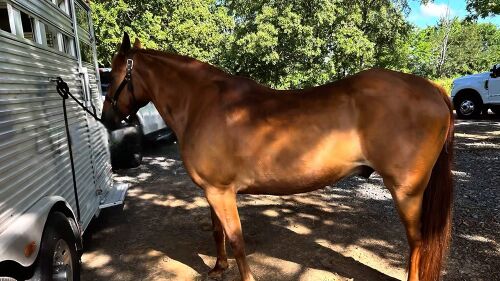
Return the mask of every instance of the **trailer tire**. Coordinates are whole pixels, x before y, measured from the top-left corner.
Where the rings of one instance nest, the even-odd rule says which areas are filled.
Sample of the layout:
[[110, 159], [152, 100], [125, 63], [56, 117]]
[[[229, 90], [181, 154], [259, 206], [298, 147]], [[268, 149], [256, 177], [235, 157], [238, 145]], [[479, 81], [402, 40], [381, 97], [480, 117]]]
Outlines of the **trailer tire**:
[[35, 266], [33, 278], [30, 280], [39, 281], [57, 281], [61, 280], [80, 281], [80, 264], [77, 249], [77, 240], [70, 226], [69, 218], [59, 212], [52, 213], [47, 221], [42, 237], [41, 245]]

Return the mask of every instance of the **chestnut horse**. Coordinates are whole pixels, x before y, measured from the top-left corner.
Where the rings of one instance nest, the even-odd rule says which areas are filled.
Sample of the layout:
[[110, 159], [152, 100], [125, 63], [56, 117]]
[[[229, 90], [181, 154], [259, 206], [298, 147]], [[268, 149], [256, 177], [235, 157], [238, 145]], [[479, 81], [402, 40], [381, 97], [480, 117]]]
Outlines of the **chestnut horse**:
[[313, 191], [353, 174], [369, 175], [374, 171], [380, 174], [393, 199], [405, 228], [410, 250], [408, 280], [434, 281], [440, 279], [440, 271], [450, 237], [452, 194], [452, 179], [450, 165], [453, 146], [453, 114], [450, 100], [442, 88], [420, 77], [382, 69], [367, 70], [339, 81], [308, 89], [291, 91], [278, 91], [261, 85], [249, 79], [231, 75], [211, 65], [183, 56], [142, 49], [138, 40], [131, 46], [129, 37], [125, 34], [119, 51], [112, 61], [112, 82], [103, 107], [102, 120], [108, 129], [115, 129], [123, 119], [151, 101], [156, 107], [164, 120], [177, 136], [180, 152], [186, 169], [193, 181], [203, 189], [211, 210], [218, 261], [208, 276], [219, 277], [228, 266], [225, 243], [226, 238], [232, 248], [243, 281], [255, 280], [246, 259], [243, 235], [236, 202], [236, 193], [284, 195]]

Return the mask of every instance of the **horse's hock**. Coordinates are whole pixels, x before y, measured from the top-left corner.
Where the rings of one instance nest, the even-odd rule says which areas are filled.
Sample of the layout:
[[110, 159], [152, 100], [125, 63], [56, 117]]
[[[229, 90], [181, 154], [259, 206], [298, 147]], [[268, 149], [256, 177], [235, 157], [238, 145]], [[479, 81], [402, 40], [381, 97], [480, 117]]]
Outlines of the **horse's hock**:
[[[404, 230], [394, 209], [392, 199], [375, 174], [369, 180], [351, 178], [332, 187], [306, 194], [282, 197], [264, 196], [239, 196], [239, 204], [250, 266], [258, 280], [309, 280], [404, 280], [407, 246]], [[184, 169], [175, 146], [156, 146], [146, 156], [144, 165], [136, 169], [118, 172], [117, 178], [132, 183], [123, 211], [105, 212], [90, 232], [94, 237], [83, 255], [83, 280], [204, 280], [207, 272], [215, 263], [215, 251], [211, 230], [210, 212], [202, 191], [191, 182]], [[456, 164], [454, 169], [456, 192], [453, 243], [443, 280], [500, 280], [499, 237], [500, 229], [498, 208], [500, 204], [499, 189], [500, 122], [493, 120], [456, 122]], [[223, 280], [239, 280], [239, 272], [232, 258]]]

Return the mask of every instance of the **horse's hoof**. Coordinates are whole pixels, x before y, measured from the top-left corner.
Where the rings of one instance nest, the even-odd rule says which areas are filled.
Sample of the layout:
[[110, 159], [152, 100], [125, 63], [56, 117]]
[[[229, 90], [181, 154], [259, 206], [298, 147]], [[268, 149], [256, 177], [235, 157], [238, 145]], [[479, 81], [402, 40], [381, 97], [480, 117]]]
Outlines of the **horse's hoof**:
[[223, 279], [223, 273], [221, 272], [214, 273], [212, 272], [210, 273], [209, 274], [207, 280], [210, 281], [222, 281]]
[[208, 275], [209, 279], [216, 280], [222, 280], [223, 276], [223, 272], [227, 269], [228, 269], [229, 265], [226, 259], [218, 259], [214, 267], [208, 273]]
[[222, 281], [223, 277], [223, 274], [225, 269], [217, 267], [208, 272], [208, 276], [209, 280], [213, 280]]

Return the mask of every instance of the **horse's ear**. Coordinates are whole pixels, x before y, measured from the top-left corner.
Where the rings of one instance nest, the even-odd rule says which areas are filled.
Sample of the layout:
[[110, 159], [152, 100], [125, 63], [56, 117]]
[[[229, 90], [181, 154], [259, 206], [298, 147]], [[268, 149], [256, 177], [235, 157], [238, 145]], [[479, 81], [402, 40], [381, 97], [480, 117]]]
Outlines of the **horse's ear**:
[[136, 37], [133, 47], [137, 49], [141, 49], [142, 47], [142, 45], [139, 39], [137, 38]]
[[131, 44], [129, 36], [127, 32], [125, 32], [123, 37], [119, 52], [122, 54], [126, 54], [131, 48]]

